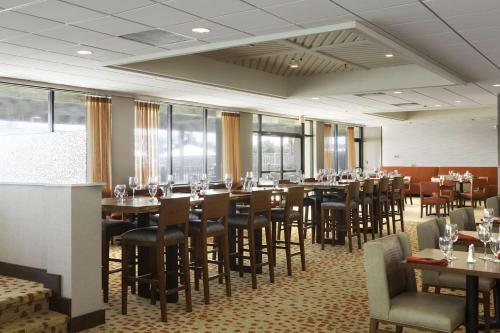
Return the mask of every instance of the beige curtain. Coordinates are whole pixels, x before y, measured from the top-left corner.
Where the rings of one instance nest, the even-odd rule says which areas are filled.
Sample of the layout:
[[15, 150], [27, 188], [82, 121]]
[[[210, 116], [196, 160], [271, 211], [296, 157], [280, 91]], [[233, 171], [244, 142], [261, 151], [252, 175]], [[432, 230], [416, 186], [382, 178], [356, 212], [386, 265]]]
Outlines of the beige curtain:
[[239, 182], [241, 174], [240, 155], [240, 115], [235, 113], [222, 112], [221, 116], [222, 120], [222, 138], [223, 160], [223, 169], [224, 173], [230, 173], [233, 178], [233, 183], [236, 184]]
[[135, 175], [138, 179], [138, 183], [145, 186], [150, 176], [158, 176], [159, 172], [158, 153], [158, 136], [159, 118], [160, 104], [140, 101], [135, 101]]
[[356, 155], [355, 142], [354, 131], [354, 127], [347, 127], [347, 150], [348, 164], [348, 168], [356, 168]]
[[327, 169], [334, 169], [333, 164], [334, 166], [333, 156], [333, 152], [334, 148], [333, 145], [333, 129], [331, 124], [324, 124], [323, 130], [324, 138], [324, 168]]
[[90, 96], [86, 96], [87, 118], [88, 144], [89, 153], [88, 170], [89, 177], [91, 182], [100, 182], [104, 183], [103, 190], [103, 196], [109, 196], [112, 192], [111, 157], [111, 137], [112, 133], [111, 124], [111, 99], [103, 97]]

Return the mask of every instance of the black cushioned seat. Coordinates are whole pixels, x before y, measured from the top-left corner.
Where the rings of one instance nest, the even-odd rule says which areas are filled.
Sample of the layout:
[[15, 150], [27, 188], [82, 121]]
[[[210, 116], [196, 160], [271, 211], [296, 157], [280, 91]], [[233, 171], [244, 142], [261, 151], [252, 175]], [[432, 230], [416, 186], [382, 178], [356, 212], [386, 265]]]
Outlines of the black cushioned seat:
[[[207, 221], [207, 235], [215, 235], [224, 233], [224, 226], [222, 222], [214, 221]], [[189, 223], [189, 234], [199, 234], [201, 230], [201, 220], [197, 219], [198, 220], [190, 220]]]
[[[159, 214], [155, 214], [150, 216], [150, 221], [154, 223], [154, 224], [158, 224], [159, 218]], [[199, 220], [200, 218], [196, 213], [190, 212], [189, 215], [189, 220]]]
[[[272, 208], [271, 213], [271, 220], [274, 221], [283, 221], [284, 217], [284, 208]], [[301, 217], [300, 212], [292, 210], [290, 213], [290, 220], [297, 220]]]
[[[334, 202], [323, 202], [321, 205], [322, 208], [335, 209], [345, 209], [346, 205], [346, 203], [344, 202], [338, 202], [332, 201]], [[358, 202], [356, 201], [351, 201], [350, 204], [351, 208], [355, 208], [358, 206]]]
[[[152, 227], [140, 228], [133, 230], [127, 232], [122, 235], [122, 240], [128, 241], [139, 242], [149, 242], [154, 243], [157, 239], [157, 232], [158, 228], [155, 226]], [[165, 242], [172, 242], [179, 241], [183, 240], [184, 236], [183, 232], [176, 228], [169, 228], [165, 233]]]
[[311, 206], [315, 205], [316, 198], [314, 197], [309, 196], [304, 198], [304, 206]]
[[[248, 214], [235, 214], [237, 215], [229, 216], [228, 221], [229, 225], [234, 226], [247, 226], [248, 216]], [[266, 225], [268, 222], [266, 218], [262, 215], [256, 215], [254, 218], [254, 225], [258, 227], [262, 227]]]
[[118, 220], [103, 220], [102, 223], [102, 232], [112, 236], [117, 236], [123, 234], [123, 233], [136, 228], [136, 225], [133, 223], [128, 221]]

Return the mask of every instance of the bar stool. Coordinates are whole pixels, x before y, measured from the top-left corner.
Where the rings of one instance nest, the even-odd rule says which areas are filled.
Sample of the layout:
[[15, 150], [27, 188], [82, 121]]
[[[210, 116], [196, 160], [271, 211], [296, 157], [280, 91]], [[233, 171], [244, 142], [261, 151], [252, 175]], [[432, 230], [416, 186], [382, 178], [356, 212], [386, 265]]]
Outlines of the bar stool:
[[[401, 231], [404, 232], [404, 219], [403, 215], [404, 197], [404, 181], [403, 177], [394, 177], [392, 182], [392, 186], [389, 195], [391, 215], [392, 217], [393, 232], [396, 233], [396, 222], [400, 221], [401, 225]], [[395, 216], [398, 215], [398, 218]]]
[[361, 216], [363, 228], [363, 234], [364, 242], [367, 242], [367, 237], [368, 223], [370, 225], [372, 240], [375, 238], [375, 229], [376, 219], [374, 213], [374, 194], [375, 188], [373, 179], [366, 179], [363, 184], [363, 190], [360, 197], [361, 211]]
[[[301, 255], [301, 270], [306, 271], [304, 240], [303, 215], [303, 199], [304, 187], [289, 187], [285, 197], [285, 208], [272, 208], [271, 212], [272, 228], [272, 242], [273, 262], [276, 266], [276, 249], [284, 249], [286, 253], [287, 267], [287, 273], [290, 277], [292, 275], [291, 256]], [[291, 235], [292, 225], [295, 221], [297, 227], [299, 242], [291, 242]], [[284, 233], [284, 240], [276, 239], [276, 233], [280, 222], [283, 223]], [[299, 252], [291, 253], [291, 245], [299, 246], [300, 250]]]
[[[238, 214], [228, 217], [228, 227], [237, 229], [237, 253], [230, 253], [237, 256], [239, 268], [239, 275], [243, 278], [243, 265], [244, 259], [249, 259], [250, 263], [252, 279], [252, 288], [256, 290], [257, 286], [256, 269], [265, 265], [269, 265], [269, 272], [270, 282], [274, 284], [274, 268], [272, 252], [271, 221], [271, 202], [272, 190], [263, 190], [261, 191], [253, 191], [251, 195], [250, 204], [250, 210], [248, 214]], [[256, 252], [262, 252], [262, 248], [255, 249], [255, 230], [265, 228], [266, 242], [266, 252], [268, 261], [256, 264]], [[244, 231], [247, 230], [249, 249], [244, 249]], [[250, 252], [248, 257], [243, 256], [245, 251]]]
[[[358, 248], [361, 249], [361, 234], [359, 224], [359, 200], [360, 184], [358, 181], [348, 182], [348, 186], [345, 192], [345, 200], [342, 202], [335, 201], [331, 202], [323, 202], [321, 205], [321, 244], [322, 250], [324, 250], [325, 236], [325, 232], [332, 232], [332, 245], [335, 245], [335, 237], [337, 232], [346, 232], [348, 237], [349, 251], [352, 252], [352, 237], [356, 235], [358, 243]], [[337, 214], [342, 211], [344, 215], [344, 224], [337, 223]]]
[[[136, 225], [132, 222], [120, 220], [102, 220], [102, 243], [101, 254], [102, 270], [101, 268], [102, 275], [102, 279], [103, 301], [107, 304], [109, 296], [109, 275], [114, 273], [121, 272], [121, 268], [110, 270], [109, 265], [110, 262], [121, 262], [121, 259], [109, 258], [109, 249], [111, 238], [119, 236], [128, 231], [136, 228]], [[132, 293], [135, 293], [135, 284], [132, 284]], [[134, 272], [136, 266], [132, 264], [131, 268]]]
[[[375, 198], [377, 209], [377, 219], [379, 227], [379, 236], [382, 237], [383, 235], [383, 229], [384, 223], [387, 227], [387, 234], [390, 235], [389, 208], [389, 178], [384, 178], [379, 179], [378, 186], [378, 190]], [[384, 222], [384, 218], [387, 220]]]
[[[152, 287], [158, 285], [161, 314], [162, 321], [167, 322], [166, 303], [166, 295], [182, 290], [185, 290], [186, 306], [186, 312], [192, 312], [188, 254], [188, 220], [190, 204], [189, 197], [161, 199], [160, 212], [160, 218], [157, 226], [136, 229], [126, 232], [122, 236], [122, 314], [127, 314], [127, 296], [129, 283], [142, 282], [151, 284], [151, 304], [155, 303], [157, 294], [156, 289]], [[182, 246], [181, 255], [182, 269], [182, 273], [175, 270], [176, 278], [181, 277], [183, 284], [176, 288], [172, 289], [166, 289], [166, 283], [165, 248], [169, 246]], [[154, 263], [152, 273], [141, 276], [130, 276], [128, 268], [131, 260], [130, 254], [135, 252], [135, 248], [139, 246], [151, 248], [151, 259]]]
[[[189, 234], [191, 238], [192, 252], [192, 258], [191, 269], [193, 269], [195, 274], [195, 290], [199, 290], [199, 283], [200, 275], [203, 281], [204, 297], [205, 304], [210, 304], [209, 285], [209, 280], [219, 279], [219, 283], [222, 283], [222, 278], [225, 278], [226, 294], [229, 298], [231, 294], [229, 259], [228, 226], [229, 202], [229, 193], [219, 193], [219, 194], [204, 195], [202, 214], [200, 220], [191, 220], [189, 223]], [[208, 266], [209, 263], [218, 265], [218, 274], [209, 277]], [[217, 251], [218, 255], [217, 261], [213, 259], [208, 260], [208, 252]], [[207, 239], [214, 237], [214, 244], [208, 244]], [[208, 250], [206, 246], [213, 246], [214, 250]]]

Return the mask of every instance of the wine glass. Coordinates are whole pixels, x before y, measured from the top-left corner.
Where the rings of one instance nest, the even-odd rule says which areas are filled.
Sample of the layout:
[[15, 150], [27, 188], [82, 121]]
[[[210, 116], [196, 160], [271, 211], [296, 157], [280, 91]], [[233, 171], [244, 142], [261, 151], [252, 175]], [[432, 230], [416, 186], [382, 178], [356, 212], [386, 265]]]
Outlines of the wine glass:
[[483, 242], [484, 246], [484, 256], [481, 258], [479, 259], [488, 260], [489, 258], [487, 256], [486, 250], [488, 242], [490, 242], [491, 238], [491, 231], [488, 225], [486, 224], [482, 224], [480, 225], [479, 226], [478, 235], [479, 239]]
[[151, 196], [151, 200], [153, 203], [156, 199], [155, 198], [158, 188], [158, 185], [154, 184], [149, 184], [148, 187], [149, 195]]
[[138, 185], [138, 178], [134, 176], [133, 177], [129, 177], [129, 188], [132, 190], [133, 194], [132, 200], [136, 199], [135, 198], [135, 190], [137, 189]]
[[119, 184], [115, 186], [115, 190], [114, 191], [116, 196], [122, 201], [124, 200], [124, 197], [126, 189], [126, 185], [124, 184]]
[[191, 175], [189, 178], [189, 184], [192, 198], [195, 199], [197, 198], [197, 192], [199, 185], [199, 179], [197, 175]]
[[455, 243], [458, 239], [458, 226], [455, 224], [446, 224], [445, 228], [444, 237], [450, 239], [451, 243], [451, 246], [449, 258], [451, 260], [453, 260], [457, 258], [453, 256], [453, 243]]
[[489, 245], [490, 249], [495, 257], [493, 261], [496, 262], [500, 262], [500, 257], [499, 259], [500, 251], [500, 240], [496, 239], [491, 239]]
[[171, 193], [173, 189], [173, 185], [175, 184], [175, 179], [174, 175], [171, 174], [167, 176], [167, 184], [169, 188], [169, 190]]
[[158, 177], [156, 176], [149, 176], [148, 179], [148, 185], [158, 185]]
[[231, 193], [231, 189], [233, 184], [233, 178], [231, 174], [227, 173], [226, 173], [224, 177], [224, 179], [225, 185], [229, 193]]
[[445, 258], [450, 262], [449, 253], [451, 245], [451, 239], [444, 237], [439, 237], [439, 246], [444, 255]]

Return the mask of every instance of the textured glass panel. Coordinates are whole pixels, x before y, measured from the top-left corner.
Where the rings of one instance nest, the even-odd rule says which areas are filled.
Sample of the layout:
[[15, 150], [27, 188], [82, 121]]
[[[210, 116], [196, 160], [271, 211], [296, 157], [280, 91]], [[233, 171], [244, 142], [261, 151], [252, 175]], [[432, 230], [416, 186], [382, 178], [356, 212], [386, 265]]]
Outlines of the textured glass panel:
[[81, 94], [55, 91], [54, 96], [54, 131], [86, 131], [86, 110], [85, 95]]
[[258, 167], [259, 161], [259, 155], [258, 151], [259, 143], [259, 138], [258, 134], [254, 133], [253, 135], [252, 142], [252, 162], [253, 166], [252, 168], [254, 176], [255, 177], [260, 174], [259, 173]]
[[174, 105], [172, 113], [172, 160], [173, 168], [172, 172], [175, 176], [176, 182], [183, 183], [187, 183], [191, 174], [200, 175], [203, 173], [203, 110], [199, 107], [195, 107], [179, 105]]
[[160, 179], [161, 183], [166, 182], [167, 178], [170, 173], [169, 152], [169, 139], [168, 132], [169, 134], [168, 111], [168, 105], [162, 104], [160, 107], [159, 121], [158, 138], [159, 171]]
[[49, 132], [48, 119], [48, 89], [42, 89], [10, 85], [0, 85], [0, 135], [5, 134], [14, 134]]
[[80, 183], [85, 183], [86, 179], [86, 131], [77, 131], [75, 132], [41, 133], [18, 135], [7, 135], [1, 136], [0, 145], [0, 182], [46, 183], [71, 183], [75, 184]]
[[281, 171], [281, 138], [276, 136], [262, 136], [262, 171]]
[[338, 168], [343, 170], [347, 169], [347, 142], [346, 137], [347, 127], [344, 125], [338, 125], [337, 140], [338, 162]]
[[301, 171], [301, 141], [299, 138], [287, 137], [283, 137], [283, 170], [288, 171]]
[[222, 126], [221, 122], [220, 111], [212, 110], [208, 110], [207, 115], [207, 174], [210, 181], [217, 181], [222, 180]]
[[262, 131], [267, 132], [274, 132], [289, 133], [302, 134], [302, 129], [301, 125], [298, 120], [299, 119], [285, 118], [275, 117], [269, 116], [262, 116]]

